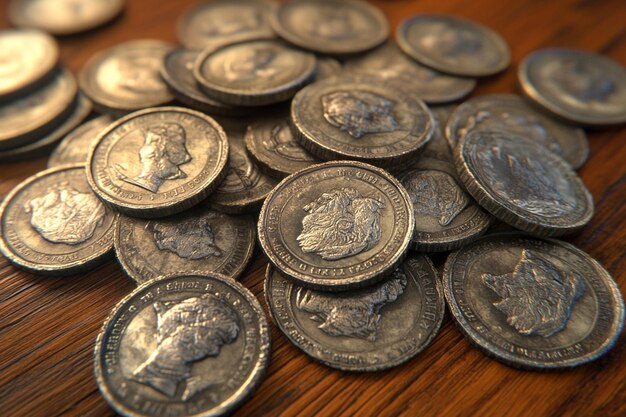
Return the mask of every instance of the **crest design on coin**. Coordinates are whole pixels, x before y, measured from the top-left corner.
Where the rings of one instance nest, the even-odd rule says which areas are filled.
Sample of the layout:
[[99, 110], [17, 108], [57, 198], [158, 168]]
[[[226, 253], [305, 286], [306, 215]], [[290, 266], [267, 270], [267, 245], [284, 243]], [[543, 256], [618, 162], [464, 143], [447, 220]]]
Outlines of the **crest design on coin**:
[[302, 148], [295, 140], [290, 129], [288, 120], [283, 120], [282, 122], [275, 125], [272, 129], [270, 134], [267, 139], [262, 142], [265, 149], [289, 160], [300, 162], [315, 162], [315, 159]]
[[206, 258], [212, 256], [222, 256], [222, 250], [216, 245], [213, 232], [209, 220], [216, 217], [214, 213], [210, 212], [200, 217], [195, 217], [183, 220], [177, 223], [164, 223], [154, 222], [152, 227], [154, 239], [157, 247], [161, 250], [167, 250], [176, 253], [179, 257], [193, 260]]

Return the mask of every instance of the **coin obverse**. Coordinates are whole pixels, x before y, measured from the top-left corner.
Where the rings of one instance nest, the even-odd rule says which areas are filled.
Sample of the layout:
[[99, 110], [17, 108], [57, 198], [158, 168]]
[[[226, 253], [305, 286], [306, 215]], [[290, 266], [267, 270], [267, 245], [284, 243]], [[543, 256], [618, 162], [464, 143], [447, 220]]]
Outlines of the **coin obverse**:
[[92, 143], [105, 128], [113, 122], [112, 118], [105, 115], [91, 120], [76, 128], [67, 134], [51, 154], [48, 160], [47, 167], [49, 168], [69, 163], [82, 163], [84, 164], [88, 162], [88, 154], [91, 147]]
[[477, 201], [484, 208], [501, 220], [521, 230], [547, 236], [563, 235], [577, 231], [590, 221], [594, 212], [593, 198], [581, 180], [567, 163], [561, 158], [533, 140], [497, 131], [471, 131], [460, 142], [455, 152], [455, 163], [461, 179], [467, 190]]
[[414, 228], [413, 208], [408, 194], [398, 181], [385, 171], [363, 163], [347, 161], [334, 161], [309, 167], [286, 178], [268, 195], [261, 211], [258, 226], [259, 241], [270, 262], [282, 272], [308, 287], [328, 291], [339, 291], [367, 286], [383, 279], [396, 268], [405, 256]]
[[587, 254], [567, 243], [551, 239], [544, 239], [519, 233], [504, 233], [486, 236], [450, 255], [446, 263], [443, 284], [446, 300], [453, 319], [469, 340], [487, 355], [512, 366], [539, 370], [577, 366], [597, 359], [611, 349], [622, 330], [624, 317], [624, 303], [618, 287], [607, 271]]
[[180, 107], [161, 107], [136, 112], [116, 121], [105, 129], [94, 142], [90, 151], [87, 175], [90, 186], [105, 203], [126, 214], [144, 218], [162, 217], [180, 212], [197, 204], [212, 192], [224, 178], [229, 146], [225, 132], [216, 121], [202, 113]]
[[487, 27], [471, 21], [444, 15], [416, 15], [405, 20], [398, 26], [396, 37], [399, 47], [408, 55], [422, 64], [442, 72], [459, 76], [480, 77], [492, 75], [502, 71], [508, 67], [511, 58], [509, 47], [501, 36]]
[[425, 255], [414, 255], [403, 262], [390, 277], [372, 286], [348, 292], [324, 292], [301, 287], [269, 265], [266, 272], [265, 289], [266, 298], [273, 320], [291, 342], [310, 356], [328, 366], [347, 371], [377, 371], [392, 368], [409, 360], [421, 352], [433, 341], [441, 326], [445, 309], [445, 304], [437, 273], [431, 261]]
[[114, 245], [117, 257], [125, 272], [136, 282], [140, 284], [160, 275], [213, 272], [233, 278], [239, 277], [252, 257], [256, 238], [255, 221], [249, 216], [231, 216], [211, 210], [201, 204], [175, 216], [152, 220], [146, 220], [124, 216], [120, 216], [115, 233]]
[[571, 49], [548, 48], [533, 52], [522, 61], [518, 69], [518, 78], [523, 93], [542, 108], [559, 117], [572, 122], [585, 125], [600, 126], [626, 123], [626, 67], [602, 55], [584, 51]]
[[113, 249], [113, 237], [116, 219], [116, 214], [103, 205], [90, 189], [85, 178], [84, 164], [75, 164], [45, 170], [27, 179], [12, 190], [5, 198], [0, 206], [0, 251], [12, 264], [35, 274], [64, 275], [85, 271], [106, 259]]
[[106, 320], [95, 344], [94, 371], [99, 390], [112, 408], [121, 415], [137, 417], [175, 416], [212, 417], [228, 415], [250, 397], [263, 378], [270, 359], [270, 339], [268, 323], [259, 303], [252, 293], [234, 280], [216, 274], [167, 276], [144, 283], [118, 303]]

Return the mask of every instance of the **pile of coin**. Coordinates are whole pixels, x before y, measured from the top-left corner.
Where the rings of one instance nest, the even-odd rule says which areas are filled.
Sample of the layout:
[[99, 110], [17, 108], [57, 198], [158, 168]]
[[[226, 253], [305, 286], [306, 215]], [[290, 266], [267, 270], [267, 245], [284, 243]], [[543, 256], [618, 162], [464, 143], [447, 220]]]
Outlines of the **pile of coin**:
[[[178, 34], [182, 48], [156, 40], [133, 40], [96, 54], [81, 70], [77, 87], [68, 71], [56, 70], [56, 44], [47, 35], [26, 29], [0, 32], [0, 53], [10, 51], [0, 65], [15, 65], [15, 77], [1, 84], [0, 124], [15, 119], [15, 131], [3, 129], [0, 154], [21, 155], [63, 139], [49, 159], [49, 169], [26, 180], [8, 195], [0, 208], [2, 253], [17, 266], [36, 273], [69, 274], [94, 266], [114, 250], [121, 267], [139, 286], [113, 309], [96, 343], [95, 373], [102, 394], [115, 410], [124, 415], [223, 415], [241, 404], [261, 381], [271, 355], [268, 323], [257, 299], [237, 281], [252, 257], [257, 237], [268, 260], [264, 292], [273, 321], [291, 342], [324, 365], [348, 371], [377, 371], [397, 366], [416, 356], [432, 342], [441, 326], [446, 305], [462, 333], [488, 355], [513, 366], [534, 369], [571, 367], [592, 361], [610, 349], [622, 330], [624, 303], [614, 280], [598, 263], [572, 245], [550, 238], [577, 232], [592, 219], [594, 199], [574, 170], [582, 167], [589, 153], [583, 126], [626, 123], [626, 69], [602, 56], [574, 50], [541, 50], [528, 56], [518, 70], [523, 96], [494, 94], [474, 97], [457, 106], [451, 103], [469, 95], [481, 78], [503, 72], [510, 63], [510, 49], [498, 34], [479, 24], [450, 16], [420, 15], [405, 19], [396, 30], [396, 42], [388, 41], [390, 28], [380, 10], [358, 0], [297, 0], [279, 6], [265, 0], [220, 0], [195, 6], [179, 17]], [[23, 42], [49, 42], [55, 55], [34, 54]], [[451, 252], [441, 273], [426, 254]], [[89, 101], [100, 115], [67, 134], [90, 112]]]

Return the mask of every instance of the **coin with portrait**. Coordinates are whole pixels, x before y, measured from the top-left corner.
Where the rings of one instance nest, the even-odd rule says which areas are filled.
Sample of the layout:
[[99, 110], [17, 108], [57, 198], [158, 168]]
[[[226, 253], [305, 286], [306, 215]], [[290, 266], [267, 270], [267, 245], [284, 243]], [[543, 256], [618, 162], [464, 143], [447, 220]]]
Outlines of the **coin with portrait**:
[[113, 122], [112, 118], [105, 115], [88, 121], [77, 127], [67, 134], [55, 149], [50, 156], [47, 164], [48, 168], [69, 163], [87, 163], [88, 155], [92, 142], [96, 139], [100, 132]]

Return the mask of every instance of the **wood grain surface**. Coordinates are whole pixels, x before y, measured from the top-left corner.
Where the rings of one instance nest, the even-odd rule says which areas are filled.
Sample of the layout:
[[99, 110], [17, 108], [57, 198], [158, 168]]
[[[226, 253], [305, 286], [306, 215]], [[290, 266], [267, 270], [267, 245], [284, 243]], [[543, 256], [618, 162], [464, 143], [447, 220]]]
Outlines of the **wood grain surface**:
[[[272, 355], [269, 373], [252, 398], [234, 413], [238, 416], [554, 416], [626, 416], [626, 341], [622, 335], [609, 355], [591, 364], [570, 371], [541, 373], [515, 370], [483, 356], [464, 339], [448, 317], [434, 343], [420, 355], [399, 368], [384, 372], [365, 374], [345, 373], [322, 366], [301, 353], [272, 325]], [[113, 306], [134, 287], [113, 259], [91, 273], [58, 278], [41, 277], [18, 271], [0, 257], [0, 416], [106, 416], [114, 414], [99, 394], [92, 372], [94, 342], [103, 320]], [[481, 82], [473, 95], [517, 92], [515, 70], [522, 58], [536, 48], [555, 46], [580, 48], [605, 54], [622, 64], [626, 63], [626, 5], [624, 0], [435, 0], [407, 1], [372, 1], [388, 16], [393, 31], [401, 19], [416, 13], [446, 13], [473, 19], [500, 32], [512, 48], [512, 66], [503, 74]], [[626, 289], [626, 133], [625, 127], [589, 132], [591, 155], [580, 174], [596, 200], [596, 216], [579, 234], [566, 239], [596, 258], [615, 278], [624, 293]], [[149, 38], [175, 41], [175, 19], [193, 0], [128, 0], [125, 13], [109, 25], [82, 35], [60, 38], [62, 63], [76, 73], [93, 53], [126, 40]], [[0, 166], [0, 197], [5, 195], [22, 180], [46, 167], [43, 159]], [[259, 252], [241, 280], [264, 303], [262, 288], [266, 259]], [[6, 16], [7, 0], [0, 1], [0, 28], [9, 27]]]

